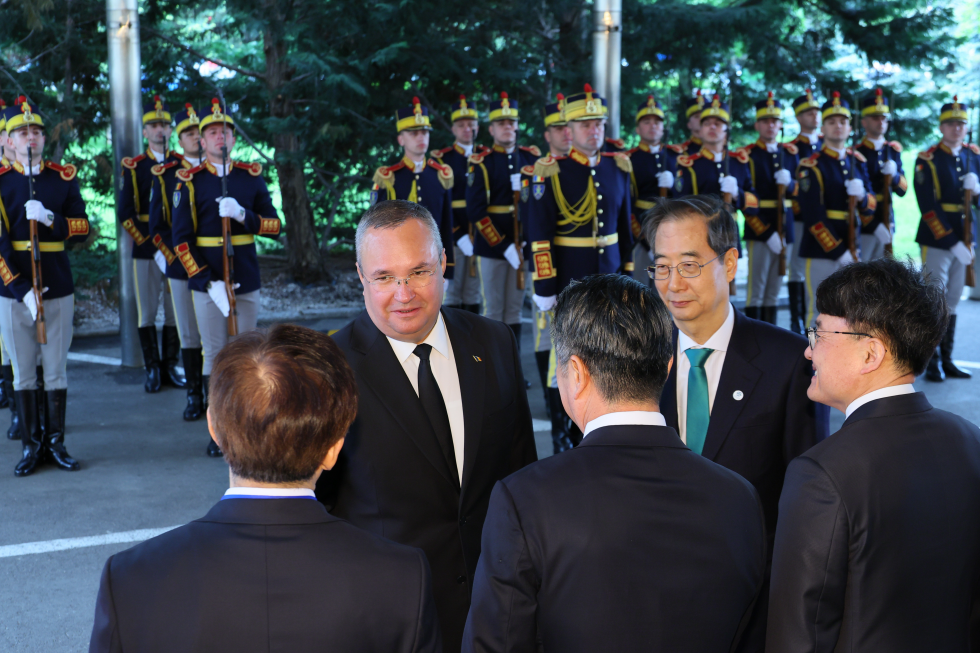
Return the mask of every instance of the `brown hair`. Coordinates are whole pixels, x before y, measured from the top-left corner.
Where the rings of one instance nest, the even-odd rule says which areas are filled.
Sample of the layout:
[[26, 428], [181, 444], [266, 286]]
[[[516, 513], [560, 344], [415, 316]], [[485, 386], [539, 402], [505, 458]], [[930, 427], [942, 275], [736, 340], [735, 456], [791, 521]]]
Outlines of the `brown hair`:
[[347, 432], [357, 413], [357, 395], [355, 378], [342, 352], [330, 337], [315, 330], [293, 325], [276, 325], [266, 333], [254, 331], [240, 335], [217, 354], [210, 379], [210, 408], [212, 423], [227, 462], [236, 476], [264, 483], [289, 483], [305, 481], [312, 477], [332, 446]]

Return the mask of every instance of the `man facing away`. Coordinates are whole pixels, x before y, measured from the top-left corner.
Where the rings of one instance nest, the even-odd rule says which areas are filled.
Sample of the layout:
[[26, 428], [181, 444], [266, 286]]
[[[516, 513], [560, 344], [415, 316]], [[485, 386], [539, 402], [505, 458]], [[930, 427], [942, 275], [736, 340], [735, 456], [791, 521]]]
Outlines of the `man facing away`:
[[320, 474], [334, 466], [357, 408], [356, 382], [340, 350], [327, 335], [299, 326], [279, 325], [266, 334], [253, 331], [241, 335], [217, 354], [212, 372], [208, 426], [229, 464], [231, 489], [204, 517], [110, 557], [102, 574], [90, 647], [90, 653], [116, 652], [315, 651], [436, 652], [442, 651], [427, 562], [423, 553], [365, 532], [330, 514], [315, 500], [313, 489]]
[[672, 362], [670, 315], [653, 290], [626, 275], [592, 275], [568, 286], [559, 296], [555, 310], [554, 334], [561, 399], [568, 413], [585, 435], [578, 447], [529, 466], [496, 484], [491, 498], [463, 648], [467, 652], [531, 652], [542, 650], [570, 653], [604, 651], [684, 651], [688, 653], [730, 651], [737, 643], [763, 582], [766, 552], [764, 520], [756, 493], [746, 480], [687, 449], [659, 411], [658, 401]]
[[809, 344], [806, 354], [815, 369], [808, 396], [846, 413], [842, 429], [789, 464], [780, 503], [772, 571], [767, 653], [970, 651], [970, 620], [974, 618], [972, 651], [978, 650], [977, 623], [980, 589], [980, 428], [956, 415], [936, 409], [911, 383], [925, 368], [950, 319], [943, 287], [924, 278], [912, 263], [884, 258], [843, 267], [825, 279], [817, 290], [818, 320], [808, 332]]

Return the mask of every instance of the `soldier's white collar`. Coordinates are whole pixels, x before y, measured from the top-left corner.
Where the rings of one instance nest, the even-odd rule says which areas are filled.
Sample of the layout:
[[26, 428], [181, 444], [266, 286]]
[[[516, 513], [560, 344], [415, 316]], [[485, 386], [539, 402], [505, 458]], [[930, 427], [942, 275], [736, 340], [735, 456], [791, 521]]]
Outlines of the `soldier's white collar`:
[[457, 147], [463, 150], [464, 155], [468, 157], [472, 155], [474, 148], [474, 144], [466, 145], [462, 144], [457, 141], [456, 144]]
[[800, 135], [808, 140], [810, 144], [815, 144], [819, 139], [819, 132], [817, 131], [810, 133], [802, 132], [801, 130]]
[[874, 147], [875, 151], [880, 151], [883, 147], [886, 141], [884, 137], [877, 138], [873, 138], [867, 137], [868, 142], [870, 142]]
[[423, 171], [425, 167], [426, 163], [423, 157], [423, 161], [412, 161], [414, 168], [414, 173], [419, 173]]
[[162, 153], [150, 148], [148, 150], [153, 159], [159, 162], [163, 162], [166, 157], [165, 153]]
[[202, 159], [188, 156], [185, 155], [184, 158], [192, 167], [196, 167], [200, 164]]

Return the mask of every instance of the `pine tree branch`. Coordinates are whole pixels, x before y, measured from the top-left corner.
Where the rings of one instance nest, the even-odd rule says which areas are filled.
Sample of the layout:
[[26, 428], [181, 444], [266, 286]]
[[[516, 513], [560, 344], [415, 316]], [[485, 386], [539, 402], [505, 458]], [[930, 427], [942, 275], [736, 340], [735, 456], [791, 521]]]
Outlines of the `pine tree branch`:
[[267, 77], [262, 73], [242, 68], [233, 65], [208, 56], [197, 50], [181, 43], [151, 28], [141, 25], [141, 31], [145, 31], [152, 35], [173, 45], [203, 60], [252, 78], [259, 79], [264, 81]]

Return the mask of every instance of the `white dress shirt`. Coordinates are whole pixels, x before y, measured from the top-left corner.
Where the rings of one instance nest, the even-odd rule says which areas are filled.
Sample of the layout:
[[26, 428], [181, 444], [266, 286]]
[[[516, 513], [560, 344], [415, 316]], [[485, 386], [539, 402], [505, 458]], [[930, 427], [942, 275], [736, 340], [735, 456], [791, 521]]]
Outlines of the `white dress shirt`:
[[709, 415], [714, 402], [715, 396], [733, 331], [735, 318], [734, 309], [729, 302], [727, 317], [719, 329], [702, 345], [698, 344], [680, 330], [678, 334], [678, 354], [675, 359], [677, 373], [676, 404], [680, 439], [686, 443], [686, 426], [688, 379], [691, 366], [690, 360], [684, 352], [688, 349], [706, 348], [714, 350], [704, 364], [708, 385]]
[[646, 411], [624, 411], [608, 413], [592, 420], [587, 424], [583, 434], [583, 439], [586, 437], [594, 430], [602, 427], [616, 425], [635, 425], [666, 426], [666, 421], [662, 414], [658, 412]]
[[852, 413], [862, 406], [872, 401], [883, 398], [916, 393], [916, 390], [912, 384], [903, 384], [899, 385], [885, 387], [870, 392], [856, 399], [850, 403], [846, 409], [845, 415], [845, 419], [849, 418]]
[[876, 138], [868, 138], [869, 142], [873, 144], [875, 151], [881, 151], [883, 147], [886, 140], [884, 137]]
[[163, 162], [165, 159], [165, 154], [157, 151], [150, 148], [150, 152], [153, 158], [158, 162]]
[[316, 499], [314, 491], [307, 488], [270, 488], [248, 487], [230, 487], [224, 494], [225, 498], [275, 497], [278, 498], [295, 498], [299, 497]]
[[421, 161], [413, 161], [414, 165], [414, 173], [419, 174], [424, 170], [425, 166], [425, 160]]
[[188, 156], [184, 156], [184, 159], [193, 167], [200, 165], [202, 159], [193, 157]]
[[[421, 344], [431, 344], [430, 363], [431, 369], [442, 394], [449, 418], [459, 480], [462, 486], [462, 479], [464, 455], [464, 417], [459, 378], [452, 347], [441, 311], [436, 324]], [[386, 336], [396, 356], [403, 368], [417, 395], [418, 395], [418, 376], [420, 359], [413, 353], [418, 344], [399, 341]]]
[[467, 157], [471, 156], [473, 152], [474, 146], [473, 144], [467, 145], [461, 144], [457, 142], [456, 144], [464, 151], [464, 155]]

